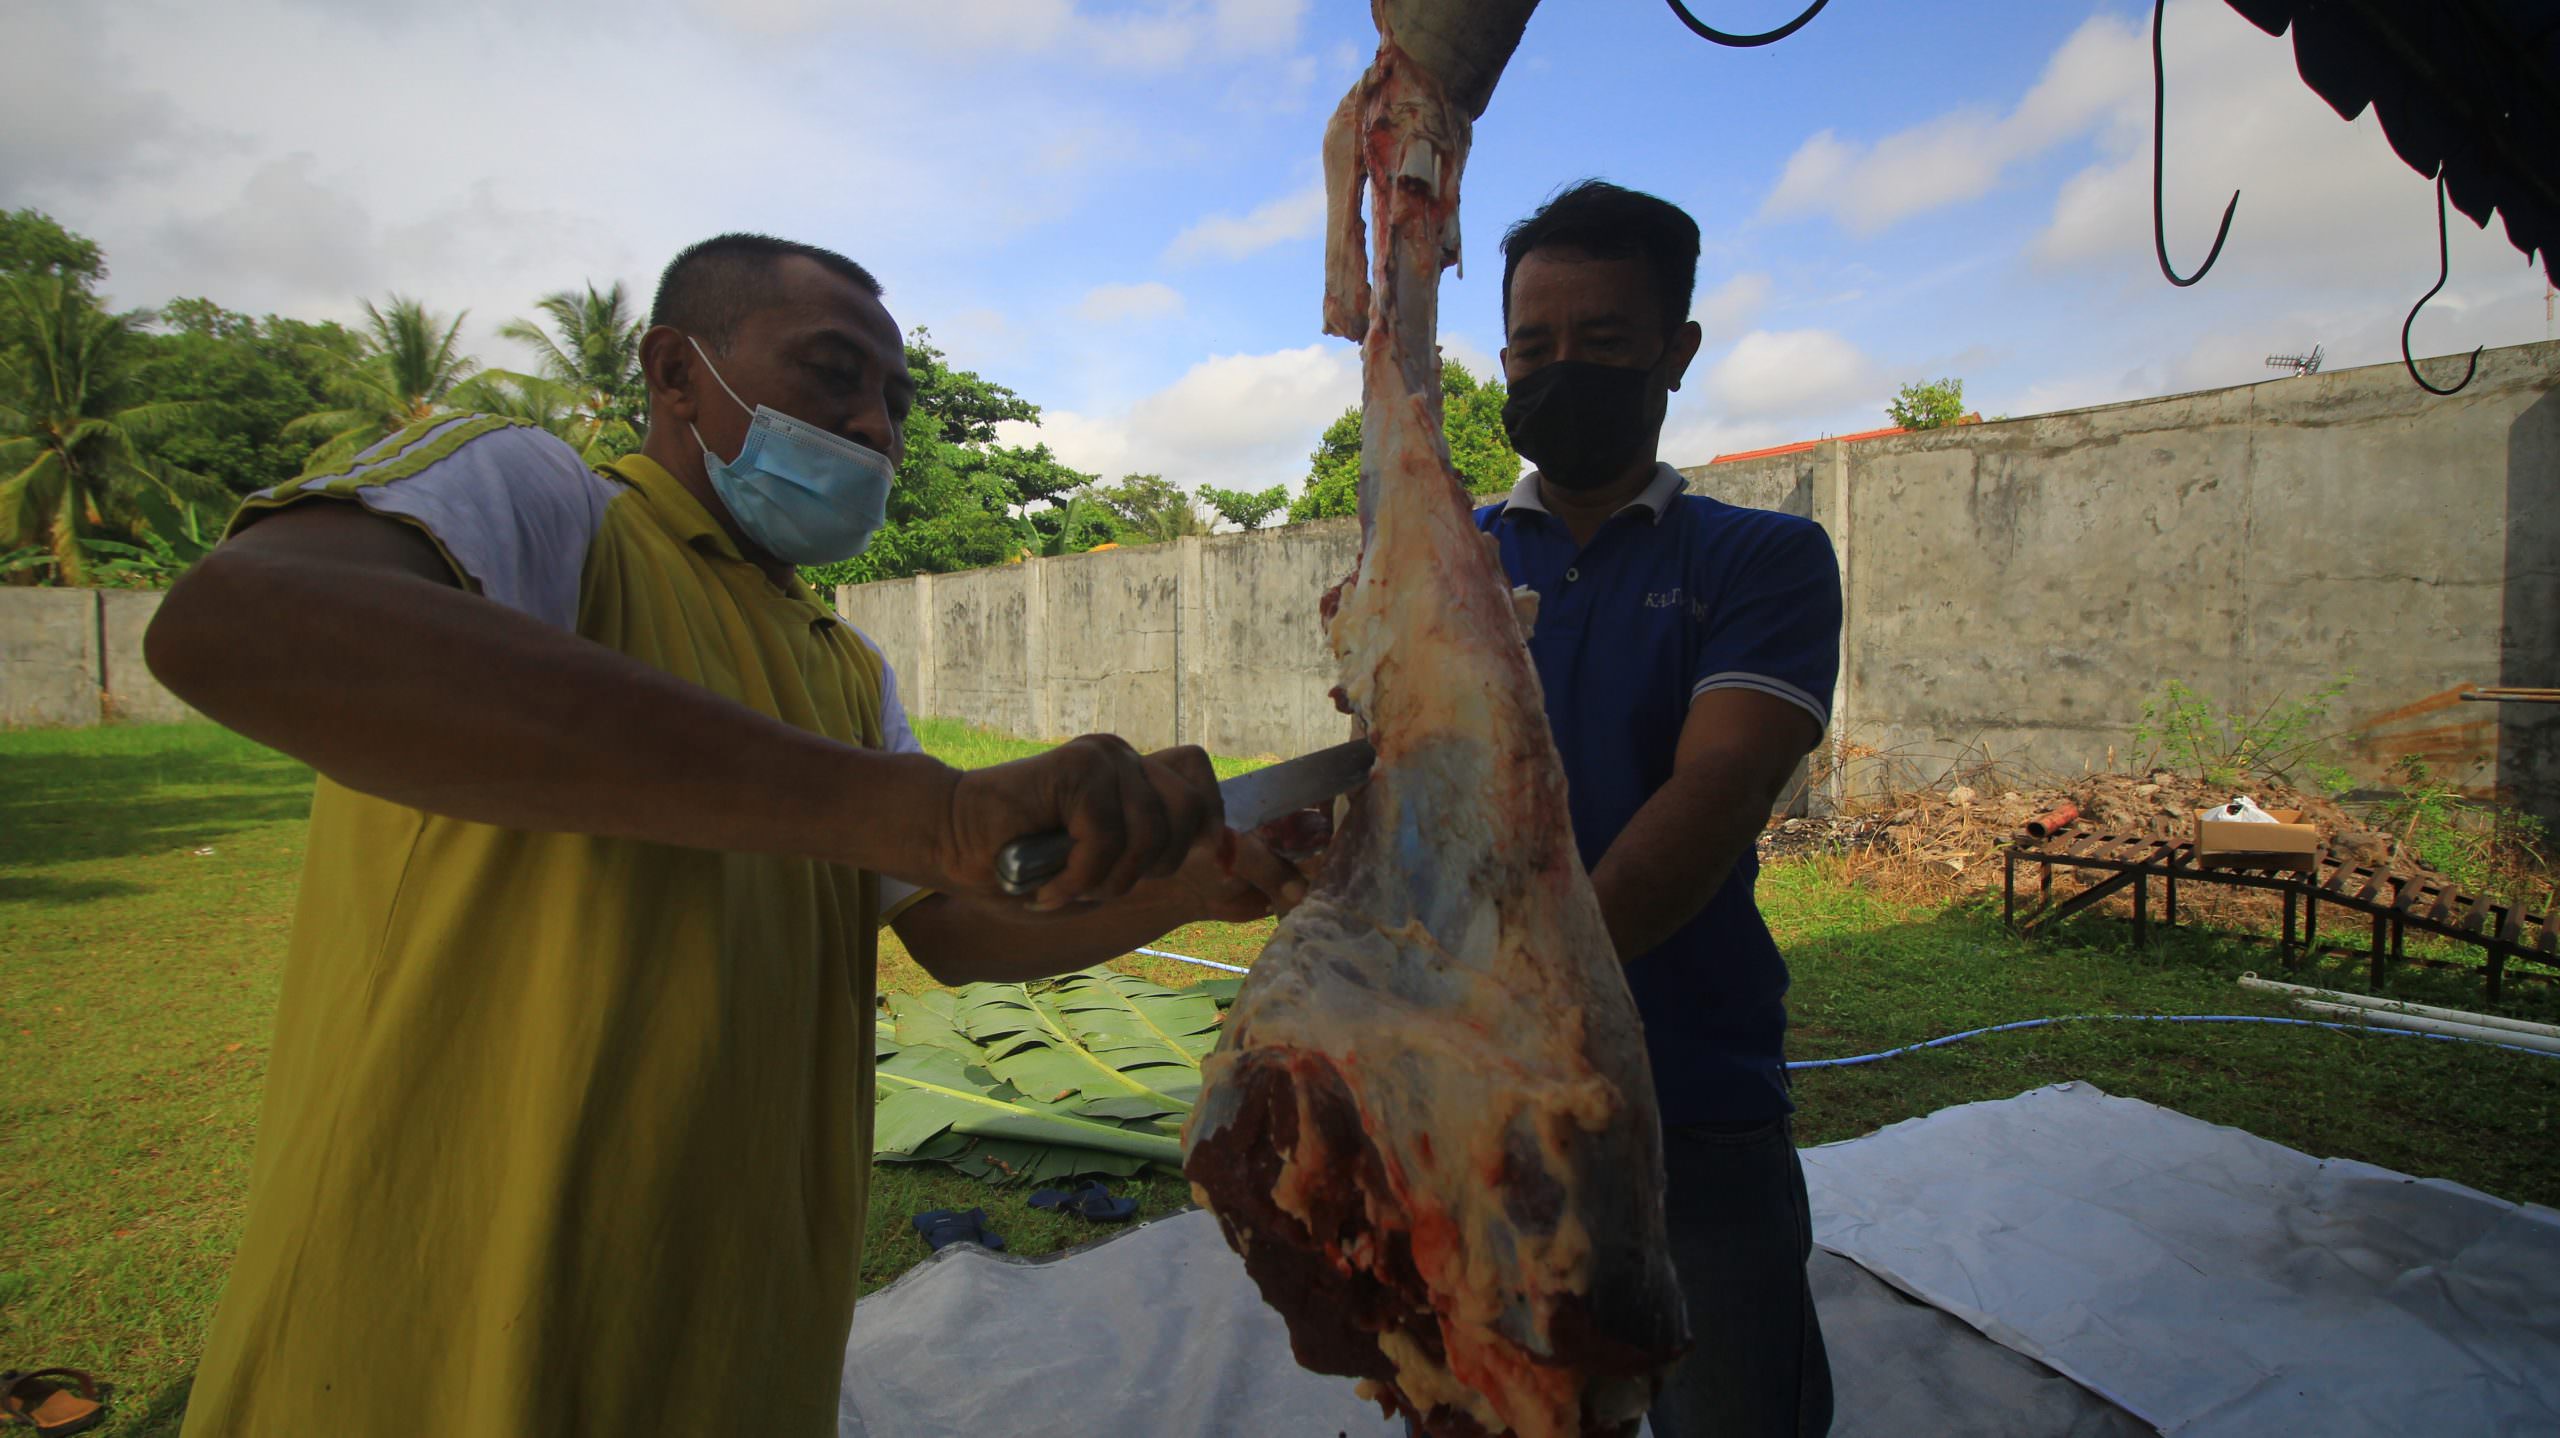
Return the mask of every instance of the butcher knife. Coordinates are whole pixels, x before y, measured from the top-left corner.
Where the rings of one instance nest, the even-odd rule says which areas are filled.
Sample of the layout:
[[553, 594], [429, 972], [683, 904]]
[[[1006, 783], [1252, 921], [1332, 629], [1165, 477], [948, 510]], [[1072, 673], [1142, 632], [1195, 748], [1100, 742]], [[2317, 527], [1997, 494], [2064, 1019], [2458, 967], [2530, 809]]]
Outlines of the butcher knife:
[[[1366, 779], [1376, 755], [1369, 739], [1359, 738], [1225, 780], [1219, 786], [1228, 828], [1249, 832], [1286, 815], [1327, 803]], [[1015, 839], [999, 850], [994, 865], [1000, 886], [1011, 896], [1032, 894], [1063, 871], [1074, 841], [1062, 830]]]

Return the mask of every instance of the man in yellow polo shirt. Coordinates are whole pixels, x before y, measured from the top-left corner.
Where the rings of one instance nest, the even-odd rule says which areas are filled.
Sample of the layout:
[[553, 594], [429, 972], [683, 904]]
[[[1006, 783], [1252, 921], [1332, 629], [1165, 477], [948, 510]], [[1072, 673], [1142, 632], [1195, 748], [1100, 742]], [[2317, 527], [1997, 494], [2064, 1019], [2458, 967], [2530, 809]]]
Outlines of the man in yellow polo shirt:
[[[1207, 760], [1194, 748], [1146, 757], [1106, 736], [965, 776], [918, 752], [884, 656], [798, 580], [794, 565], [850, 556], [877, 526], [914, 387], [876, 281], [841, 255], [760, 236], [724, 236], [687, 250], [665, 272], [641, 350], [651, 409], [644, 450], [595, 472], [541, 430], [487, 417], [445, 417], [392, 436], [350, 464], [254, 496], [224, 543], [171, 592], [148, 635], [149, 664], [188, 703], [320, 771], [242, 1238], [191, 1397], [188, 1435], [830, 1434], [857, 1273], [871, 1141], [875, 927], [886, 920], [938, 978], [1025, 978], [1083, 967], [1198, 917], [1248, 918], [1296, 896], [1295, 873], [1246, 836], [1227, 836]], [[1064, 827], [1076, 840], [1068, 870], [1027, 905], [1000, 898], [992, 855], [1012, 837]]]

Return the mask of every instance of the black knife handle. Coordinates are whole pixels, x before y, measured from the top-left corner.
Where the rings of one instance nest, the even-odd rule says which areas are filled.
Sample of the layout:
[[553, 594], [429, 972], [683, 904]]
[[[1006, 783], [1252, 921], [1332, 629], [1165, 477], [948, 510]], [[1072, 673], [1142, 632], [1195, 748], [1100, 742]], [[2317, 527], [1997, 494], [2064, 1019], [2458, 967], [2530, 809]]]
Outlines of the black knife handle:
[[994, 862], [995, 876], [1006, 895], [1028, 897], [1063, 872], [1073, 847], [1072, 836], [1062, 830], [1026, 836], [1010, 842], [999, 849]]

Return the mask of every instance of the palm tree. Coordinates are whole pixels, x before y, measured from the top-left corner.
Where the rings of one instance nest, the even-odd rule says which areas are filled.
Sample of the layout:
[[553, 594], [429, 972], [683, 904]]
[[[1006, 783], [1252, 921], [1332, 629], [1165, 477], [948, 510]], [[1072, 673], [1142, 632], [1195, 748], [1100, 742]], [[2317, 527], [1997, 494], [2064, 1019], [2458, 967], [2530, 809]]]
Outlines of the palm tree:
[[446, 399], [454, 409], [508, 418], [535, 425], [574, 446], [585, 450], [592, 426], [577, 410], [575, 393], [547, 379], [503, 370], [484, 370], [450, 390]]
[[308, 463], [315, 468], [349, 459], [379, 438], [454, 408], [453, 392], [481, 368], [476, 360], [462, 353], [457, 340], [464, 315], [459, 313], [448, 323], [428, 312], [420, 301], [393, 294], [381, 308], [365, 301], [366, 322], [360, 351], [352, 357], [329, 353], [336, 370], [324, 380], [336, 406], [296, 419], [285, 432], [318, 440]]
[[0, 280], [0, 318], [12, 340], [0, 362], [0, 552], [26, 546], [49, 553], [56, 580], [79, 585], [90, 567], [82, 535], [134, 537], [154, 527], [152, 513], [184, 512], [190, 504], [218, 505], [229, 497], [218, 482], [157, 459], [156, 444], [202, 407], [198, 401], [146, 402], [135, 380], [135, 347], [147, 314], [107, 314], [81, 286], [54, 275]]
[[618, 280], [601, 293], [588, 281], [582, 294], [567, 289], [545, 296], [536, 306], [550, 319], [551, 331], [522, 317], [508, 322], [498, 333], [535, 349], [539, 378], [569, 393], [577, 430], [563, 435], [590, 457], [636, 448], [639, 437], [617, 401], [626, 396], [640, 373], [639, 344], [646, 325], [632, 311], [625, 286]]

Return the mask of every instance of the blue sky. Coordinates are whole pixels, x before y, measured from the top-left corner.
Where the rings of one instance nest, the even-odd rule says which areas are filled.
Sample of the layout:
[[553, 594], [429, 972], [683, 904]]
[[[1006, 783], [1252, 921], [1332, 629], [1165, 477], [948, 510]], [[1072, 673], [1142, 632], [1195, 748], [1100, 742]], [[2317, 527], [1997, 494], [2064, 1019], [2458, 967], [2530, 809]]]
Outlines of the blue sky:
[[[491, 331], [545, 291], [589, 279], [647, 285], [676, 246], [724, 228], [760, 228], [842, 249], [878, 270], [897, 318], [1050, 411], [1038, 435], [1082, 467], [1246, 488], [1297, 480], [1323, 423], [1357, 397], [1351, 345], [1320, 336], [1320, 127], [1375, 45], [1364, 0], [636, 0], [450, 0], [432, 13], [386, 0], [0, 0], [0, 33], [58, 62], [0, 97], [0, 205], [37, 205], [107, 244], [120, 303], [205, 293], [236, 308], [338, 318], [395, 286], [458, 310], [485, 359], [519, 360]], [[1902, 380], [1955, 374], [1983, 412], [2016, 414], [2266, 378], [2265, 354], [2325, 344], [2334, 366], [2396, 359], [2400, 316], [2433, 278], [2432, 189], [2390, 155], [2372, 118], [2345, 124], [2294, 77], [2289, 41], [2265, 37], [2216, 0], [2170, 0], [2172, 253], [2191, 267], [2232, 187], [2245, 191], [2226, 257], [2201, 287], [2173, 291], [2149, 258], [2149, 10], [2088, 0], [1842, 0], [1779, 46], [1731, 52], [1691, 38], [1655, 0], [1546, 0], [1479, 128], [1465, 191], [1467, 277], [1448, 281], [1443, 341], [1479, 365], [1499, 348], [1499, 232], [1561, 182], [1595, 173], [1677, 200], [1705, 229], [1697, 312], [1709, 341], [1666, 426], [1673, 461], [1882, 424], [1882, 402]], [[2542, 284], [2518, 254], [2454, 217], [2453, 282], [2417, 326], [2422, 354], [2546, 337]], [[1701, 14], [1730, 30], [1778, 24], [1797, 0], [1703, 0]]]

